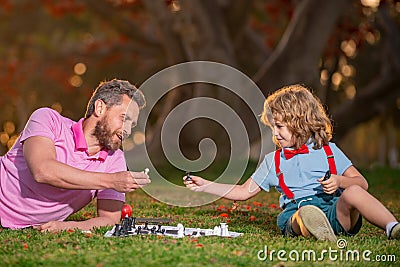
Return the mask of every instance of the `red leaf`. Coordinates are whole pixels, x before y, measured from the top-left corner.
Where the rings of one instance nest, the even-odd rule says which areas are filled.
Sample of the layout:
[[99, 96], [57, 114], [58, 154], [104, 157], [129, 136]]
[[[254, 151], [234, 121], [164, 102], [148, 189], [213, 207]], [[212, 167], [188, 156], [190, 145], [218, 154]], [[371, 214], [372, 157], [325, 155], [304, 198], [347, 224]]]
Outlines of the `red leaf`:
[[271, 204], [270, 203], [269, 208], [277, 209], [279, 207], [275, 204]]
[[252, 215], [253, 216], [250, 216], [249, 220], [252, 221], [256, 221], [256, 217]]
[[226, 213], [222, 213], [218, 216], [227, 218], [230, 216]]
[[262, 203], [254, 201], [253, 204], [253, 205], [258, 207], [262, 207]]
[[226, 209], [227, 208], [223, 205], [220, 205], [217, 209], [217, 211], [221, 211]]

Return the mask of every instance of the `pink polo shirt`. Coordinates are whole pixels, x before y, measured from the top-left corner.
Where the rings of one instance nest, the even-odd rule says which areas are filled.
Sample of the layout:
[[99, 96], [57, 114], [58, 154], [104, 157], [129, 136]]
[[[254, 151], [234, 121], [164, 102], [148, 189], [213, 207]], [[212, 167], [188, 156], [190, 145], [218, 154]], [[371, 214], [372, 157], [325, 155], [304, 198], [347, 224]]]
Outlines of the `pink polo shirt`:
[[58, 188], [50, 185], [38, 183], [34, 180], [28, 168], [23, 155], [23, 144], [26, 139], [33, 136], [41, 136], [49, 138], [53, 141], [56, 149], [57, 160], [81, 170], [112, 173], [126, 170], [126, 163], [122, 150], [110, 151], [103, 150], [90, 157], [87, 150], [87, 144], [83, 134], [82, 125], [83, 119], [76, 122], [62, 116], [57, 112], [48, 108], [40, 108], [33, 113], [17, 141], [7, 154], [0, 158], [0, 220], [2, 226], [15, 229], [45, 223], [52, 220], [59, 221], [65, 220], [68, 216], [84, 207], [94, 198], [116, 200], [125, 202], [125, 194], [110, 189], [104, 190], [70, 190]]

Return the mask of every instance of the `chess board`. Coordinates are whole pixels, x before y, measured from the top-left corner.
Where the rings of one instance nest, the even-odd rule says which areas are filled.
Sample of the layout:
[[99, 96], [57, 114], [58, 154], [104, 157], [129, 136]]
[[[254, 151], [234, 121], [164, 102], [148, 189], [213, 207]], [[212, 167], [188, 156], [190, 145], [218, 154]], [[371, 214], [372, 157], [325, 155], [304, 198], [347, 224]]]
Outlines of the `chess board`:
[[167, 236], [175, 238], [192, 237], [212, 236], [225, 237], [229, 237], [234, 238], [243, 235], [243, 233], [234, 232], [228, 230], [228, 226], [226, 223], [222, 223], [218, 226], [216, 226], [212, 229], [191, 228], [187, 228], [180, 224], [173, 226], [163, 225], [160, 223], [156, 224], [152, 224], [147, 221], [143, 224], [136, 224], [136, 219], [133, 217], [127, 217], [122, 220], [121, 224], [117, 224], [110, 230], [105, 233], [104, 237], [124, 237], [140, 235], [158, 235]]

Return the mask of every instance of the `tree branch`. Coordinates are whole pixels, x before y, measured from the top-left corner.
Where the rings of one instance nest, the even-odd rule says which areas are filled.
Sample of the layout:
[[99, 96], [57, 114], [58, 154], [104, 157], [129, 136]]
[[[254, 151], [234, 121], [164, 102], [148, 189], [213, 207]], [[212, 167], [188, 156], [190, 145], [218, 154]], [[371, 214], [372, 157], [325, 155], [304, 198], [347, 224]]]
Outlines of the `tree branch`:
[[225, 13], [225, 19], [227, 27], [234, 43], [236, 44], [238, 40], [242, 36], [247, 25], [247, 22], [249, 15], [251, 9], [254, 1], [252, 0], [240, 1], [234, 0], [228, 2], [227, 9]]
[[253, 77], [254, 81], [259, 83], [264, 90], [265, 95], [284, 85], [296, 83], [303, 83], [313, 86], [316, 90], [319, 86], [319, 75], [317, 65], [330, 34], [337, 20], [344, 10], [349, 1], [345, 0], [319, 1], [321, 0], [304, 0], [299, 2], [295, 10], [294, 15], [276, 48], [269, 58], [265, 62]]
[[344, 137], [346, 133], [356, 125], [360, 123], [365, 122], [378, 115], [382, 114], [388, 110], [396, 108], [396, 101], [394, 101], [400, 97], [400, 90], [398, 90], [400, 83], [400, 78], [399, 74], [392, 73], [391, 77], [382, 77], [372, 82], [364, 89], [364, 93], [358, 95], [352, 100], [347, 101], [331, 114], [336, 125], [335, 132], [335, 139], [339, 140]]
[[111, 24], [117, 31], [122, 33], [127, 36], [132, 40], [138, 41], [149, 48], [158, 49], [159, 51], [160, 47], [158, 41], [154, 39], [154, 35], [146, 34], [146, 32], [142, 30], [139, 24], [135, 21], [131, 19], [126, 18], [125, 16], [121, 16], [114, 13], [110, 13], [110, 10], [116, 12], [115, 7], [111, 2], [107, 1], [87, 0], [83, 0], [88, 7], [91, 7], [87, 9], [91, 11], [103, 20], [106, 19], [107, 23]]

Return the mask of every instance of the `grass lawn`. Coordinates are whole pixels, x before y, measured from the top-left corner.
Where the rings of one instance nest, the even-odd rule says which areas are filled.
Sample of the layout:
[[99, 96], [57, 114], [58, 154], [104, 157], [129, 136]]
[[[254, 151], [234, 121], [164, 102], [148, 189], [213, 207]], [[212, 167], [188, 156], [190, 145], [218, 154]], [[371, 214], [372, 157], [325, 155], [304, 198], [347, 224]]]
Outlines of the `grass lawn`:
[[[241, 203], [238, 211], [230, 212], [232, 201], [222, 199], [205, 206], [193, 208], [183, 208], [170, 206], [152, 199], [141, 190], [127, 195], [127, 203], [132, 204], [135, 217], [167, 217], [172, 219], [171, 226], [180, 223], [187, 227], [212, 228], [222, 222], [228, 222], [229, 230], [244, 233], [242, 237], [234, 238], [206, 237], [177, 239], [159, 236], [137, 236], [122, 238], [104, 238], [104, 234], [109, 228], [96, 229], [90, 234], [85, 234], [78, 231], [71, 231], [54, 234], [44, 234], [31, 229], [15, 231], [0, 228], [0, 266], [204, 266], [372, 266], [400, 266], [400, 241], [388, 240], [383, 230], [379, 229], [365, 221], [359, 234], [354, 237], [343, 237], [347, 243], [347, 247], [341, 251], [335, 243], [325, 242], [302, 238], [287, 238], [281, 236], [276, 225], [276, 218], [280, 211], [278, 204], [279, 195], [274, 189], [270, 193], [262, 192], [252, 199]], [[370, 185], [369, 191], [380, 200], [395, 214], [396, 218], [400, 218], [400, 170], [378, 169], [363, 172]], [[95, 202], [68, 219], [81, 220], [95, 216]], [[266, 247], [269, 254], [263, 253]], [[258, 255], [267, 259], [260, 260]], [[298, 261], [293, 260], [298, 256]]]

